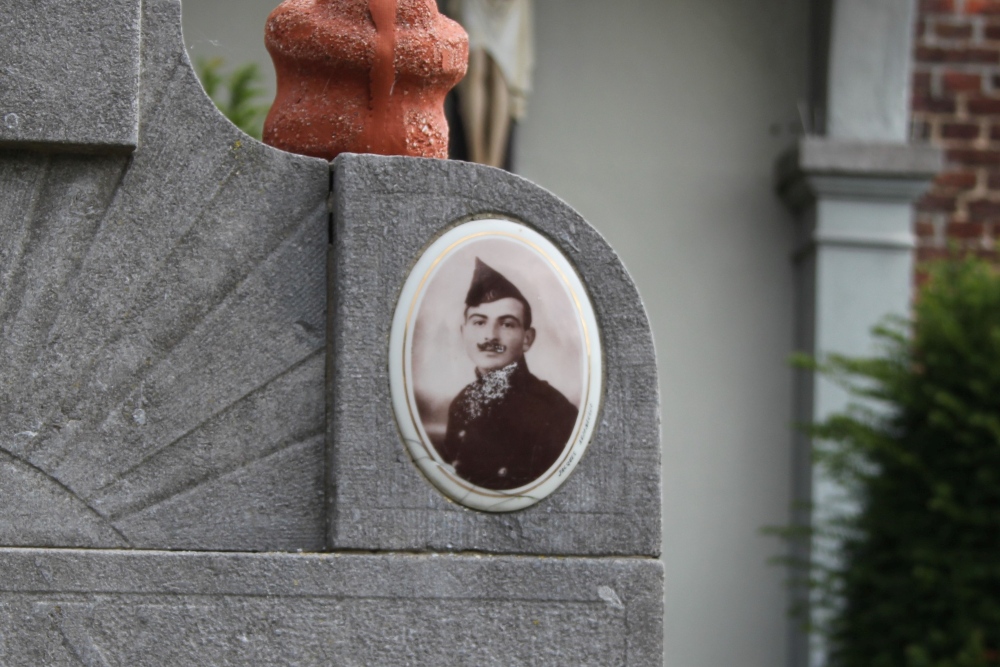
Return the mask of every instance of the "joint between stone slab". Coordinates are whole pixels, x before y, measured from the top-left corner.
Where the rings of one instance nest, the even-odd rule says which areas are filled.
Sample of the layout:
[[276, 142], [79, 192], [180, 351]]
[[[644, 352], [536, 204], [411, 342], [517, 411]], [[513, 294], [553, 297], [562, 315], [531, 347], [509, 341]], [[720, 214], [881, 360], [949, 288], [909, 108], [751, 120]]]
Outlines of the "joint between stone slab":
[[480, 558], [510, 558], [533, 559], [574, 560], [615, 560], [660, 561], [659, 556], [647, 554], [576, 554], [517, 552], [504, 552], [473, 550], [451, 551], [419, 550], [383, 550], [345, 549], [341, 548], [322, 552], [252, 552], [254, 553], [291, 553], [295, 555], [302, 555], [311, 554], [315, 555], [368, 556], [398, 556], [419, 557], [438, 556]]
[[97, 156], [124, 157], [132, 156], [138, 148], [137, 143], [92, 143], [26, 140], [22, 141], [15, 139], [0, 139], [0, 150], [7, 151], [30, 151], [38, 153], [57, 155], [63, 154]]
[[197, 550], [187, 549], [125, 548], [62, 546], [0, 546], [0, 555], [9, 554], [97, 555], [131, 557], [180, 557], [187, 556], [210, 557], [235, 557], [263, 558], [274, 557], [335, 559], [339, 557], [416, 558], [444, 558], [478, 560], [532, 560], [604, 562], [615, 561], [660, 563], [658, 556], [609, 554], [604, 555], [517, 553], [505, 553], [468, 550], [464, 551], [437, 551], [403, 550], [375, 551], [370, 550], [294, 551]]
[[328, 216], [328, 245], [333, 246], [334, 238], [334, 211], [335, 207], [334, 184], [335, 174], [332, 163], [330, 163], [329, 176], [328, 191], [326, 203]]
[[324, 447], [324, 511], [323, 522], [325, 550], [331, 553], [336, 540], [336, 473], [333, 447], [336, 439], [335, 434], [336, 377], [337, 339], [336, 315], [338, 307], [338, 292], [336, 288], [337, 281], [336, 218], [335, 165], [333, 161], [328, 161], [327, 224], [327, 253], [325, 286], [327, 291], [326, 325], [325, 404], [325, 425], [326, 435]]

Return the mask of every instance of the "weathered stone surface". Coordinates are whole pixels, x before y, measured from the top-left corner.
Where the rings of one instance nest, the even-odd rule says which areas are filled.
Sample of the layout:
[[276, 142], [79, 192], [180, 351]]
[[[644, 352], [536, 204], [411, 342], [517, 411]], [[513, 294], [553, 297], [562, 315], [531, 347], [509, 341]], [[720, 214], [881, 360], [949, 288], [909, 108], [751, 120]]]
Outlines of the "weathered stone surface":
[[62, 152], [72, 151], [125, 154], [132, 152], [137, 145], [139, 121], [138, 96], [140, 61], [140, 0], [6, 0], [0, 22], [0, 127], [0, 147], [31, 147]]
[[[138, 97], [142, 123], [138, 150], [130, 157], [67, 155], [14, 151], [0, 152], [0, 481], [3, 485], [0, 545], [221, 549], [321, 549], [325, 530], [323, 495], [325, 268], [329, 166], [325, 161], [286, 154], [251, 140], [222, 117], [205, 95], [183, 51], [177, 0], [143, 1], [142, 84]], [[103, 17], [121, 10], [78, 0], [61, 11]], [[45, 40], [46, 32], [35, 26], [22, 40]], [[127, 64], [101, 74], [114, 81]], [[16, 501], [5, 490], [19, 488]]]
[[[648, 324], [625, 270], [594, 230], [549, 194], [501, 172], [435, 161], [346, 158], [340, 162], [341, 251], [343, 321], [327, 309], [329, 163], [273, 150], [246, 137], [219, 115], [200, 87], [182, 49], [178, 0], [142, 0], [141, 86], [131, 92], [139, 124], [135, 152], [102, 137], [80, 141], [48, 133], [41, 142], [18, 139], [0, 152], [0, 618], [0, 665], [445, 665], [660, 665], [662, 644], [662, 566], [654, 559], [355, 553], [296, 555], [279, 551], [326, 549], [331, 517], [339, 549], [473, 549], [512, 553], [653, 555], [660, 543], [656, 380]], [[425, 483], [394, 436], [383, 361], [393, 301], [408, 264], [438, 224], [478, 212], [515, 215], [554, 238], [581, 269], [604, 327], [608, 372], [602, 427], [578, 471], [556, 495], [527, 512], [489, 517], [453, 506]], [[106, 23], [127, 24], [127, 15], [108, 16], [140, 3], [42, 0], [36, 7], [91, 24], [58, 23], [88, 33], [66, 41], [114, 38]], [[36, 50], [53, 42], [51, 25], [35, 22], [13, 44]], [[129, 72], [127, 62], [91, 66], [110, 86]], [[326, 374], [337, 373], [343, 403], [326, 405]], [[327, 318], [344, 333], [331, 341], [344, 359], [328, 355]], [[45, 60], [51, 78], [59, 81], [58, 61]], [[381, 232], [398, 224], [403, 241]], [[343, 419], [328, 433], [328, 417]], [[107, 128], [91, 118], [85, 127]]]
[[[331, 546], [338, 549], [473, 550], [488, 552], [599, 555], [656, 555], [661, 545], [658, 393], [655, 359], [650, 329], [641, 301], [623, 265], [601, 236], [565, 203], [530, 182], [500, 170], [460, 162], [344, 154], [334, 164], [335, 234], [331, 278], [332, 317], [339, 325], [331, 330], [329, 376], [332, 380], [329, 407], [332, 511]], [[525, 221], [553, 240], [576, 266], [591, 295], [603, 335], [606, 385], [599, 425], [587, 453], [568, 481], [549, 498], [523, 511], [506, 514], [486, 514], [455, 505], [434, 489], [411, 461], [398, 434], [391, 405], [387, 355], [391, 319], [402, 284], [422, 249], [448, 224], [486, 214]]]
[[503, 665], [562, 666], [661, 665], [662, 640], [662, 565], [651, 559], [552, 559], [527, 557], [226, 554], [0, 549], [0, 663], [7, 665], [127, 665], [131, 667], [192, 664], [231, 665]]

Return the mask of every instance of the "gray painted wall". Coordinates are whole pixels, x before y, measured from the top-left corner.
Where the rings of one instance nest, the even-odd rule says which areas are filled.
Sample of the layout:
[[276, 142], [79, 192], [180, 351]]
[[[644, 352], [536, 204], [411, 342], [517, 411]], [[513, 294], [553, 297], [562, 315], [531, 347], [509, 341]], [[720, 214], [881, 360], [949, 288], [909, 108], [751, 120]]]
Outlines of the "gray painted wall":
[[537, 87], [520, 142], [521, 173], [562, 195], [602, 232], [623, 257], [649, 309], [659, 357], [664, 439], [665, 664], [671, 667], [770, 666], [785, 662], [783, 574], [765, 562], [782, 547], [757, 533], [760, 526], [785, 521], [789, 508], [791, 376], [785, 361], [792, 342], [792, 220], [770, 189], [773, 158], [788, 143], [787, 124], [796, 118], [796, 100], [805, 96], [805, 3], [777, 0], [746, 2], [690, 0], [619, 3], [542, 0], [537, 3], [539, 40]]
[[867, 0], [838, 0], [833, 4], [830, 64], [827, 97], [828, 134], [833, 138], [885, 142], [906, 142], [909, 134], [909, 76], [915, 9], [913, 0], [893, 0], [889, 2], [871, 2]]
[[[517, 145], [519, 172], [567, 200], [607, 237], [633, 275], [651, 317], [659, 359], [663, 412], [664, 464], [665, 663], [671, 667], [775, 666], [786, 660], [785, 575], [765, 561], [784, 547], [759, 533], [760, 526], [786, 522], [790, 508], [792, 387], [786, 360], [793, 338], [792, 218], [772, 190], [774, 157], [793, 142], [789, 129], [798, 125], [797, 101], [807, 97], [807, 3], [792, 0], [633, 0], [617, 4], [598, 0], [537, 0], [537, 83]], [[271, 71], [262, 43], [263, 21], [278, 0], [184, 0], [186, 41], [192, 57], [221, 53], [235, 63], [257, 58]]]

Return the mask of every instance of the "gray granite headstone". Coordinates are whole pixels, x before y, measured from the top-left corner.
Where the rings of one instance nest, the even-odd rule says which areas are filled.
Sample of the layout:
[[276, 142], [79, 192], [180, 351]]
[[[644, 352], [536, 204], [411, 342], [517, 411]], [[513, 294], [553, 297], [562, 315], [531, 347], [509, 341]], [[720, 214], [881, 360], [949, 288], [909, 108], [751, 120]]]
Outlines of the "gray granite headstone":
[[[330, 422], [332, 510], [331, 543], [334, 548], [410, 550], [470, 550], [509, 553], [600, 555], [657, 555], [660, 549], [660, 462], [658, 399], [655, 357], [649, 325], [638, 293], [619, 259], [599, 234], [563, 201], [526, 180], [503, 171], [462, 162], [343, 154], [334, 163], [334, 258], [330, 281], [333, 301], [332, 320], [342, 325], [331, 328], [331, 391]], [[472, 510], [450, 501], [431, 487], [402, 447], [390, 400], [388, 371], [389, 329], [402, 285], [422, 249], [440, 233], [459, 221], [492, 216], [516, 220], [544, 234], [566, 255], [589, 290], [601, 330], [604, 355], [605, 390], [594, 440], [567, 482], [546, 500], [521, 511], [497, 514]]]
[[[218, 113], [198, 82], [181, 44], [179, 0], [16, 0], [0, 24], [0, 472], [0, 665], [460, 665], [660, 665], [662, 649], [662, 566], [655, 557], [660, 540], [656, 377], [649, 325], [630, 279], [607, 243], [568, 206], [524, 180], [486, 168], [440, 161], [348, 155], [335, 164], [276, 151], [247, 137]], [[418, 251], [441, 226], [483, 212], [516, 217], [552, 239], [577, 268], [592, 298], [603, 332], [605, 371], [600, 422], [591, 446], [567, 482], [542, 502], [519, 512], [489, 515], [453, 504], [422, 479], [394, 433], [381, 360], [395, 292]], [[376, 234], [393, 228], [395, 247]], [[331, 208], [338, 229], [331, 247]]]
[[121, 665], [131, 667], [174, 665], [246, 665], [353, 666], [390, 665], [607, 666], [660, 664], [662, 570], [656, 561], [636, 559], [578, 559], [413, 555], [180, 554], [0, 549], [0, 665]]
[[[329, 167], [325, 161], [282, 153], [251, 140], [221, 116], [204, 93], [183, 51], [177, 1], [149, 0], [142, 3], [142, 88], [115, 93], [138, 108], [141, 119], [140, 148], [130, 157], [74, 155], [54, 150], [76, 150], [79, 140], [65, 136], [63, 122], [45, 131], [46, 152], [0, 151], [0, 504], [0, 545], [250, 550], [323, 548], [325, 269]], [[105, 83], [134, 70], [134, 60], [112, 58], [125, 43], [104, 24], [138, 13], [138, 0], [94, 8], [90, 2], [46, 2], [18, 17], [17, 53], [53, 48], [61, 24], [72, 41], [81, 30], [107, 49], [110, 60], [90, 62]], [[103, 87], [85, 77], [77, 79], [81, 118], [90, 112], [89, 95], [105, 96]], [[64, 71], [42, 59], [31, 79], [41, 82]], [[0, 90], [0, 106], [31, 101]], [[59, 16], [91, 22], [83, 28], [58, 23]], [[115, 131], [134, 129], [134, 118], [122, 117]]]
[[128, 154], [134, 150], [138, 141], [139, 123], [138, 95], [140, 70], [140, 3], [133, 0], [5, 0], [0, 23], [0, 147], [31, 147], [61, 152]]

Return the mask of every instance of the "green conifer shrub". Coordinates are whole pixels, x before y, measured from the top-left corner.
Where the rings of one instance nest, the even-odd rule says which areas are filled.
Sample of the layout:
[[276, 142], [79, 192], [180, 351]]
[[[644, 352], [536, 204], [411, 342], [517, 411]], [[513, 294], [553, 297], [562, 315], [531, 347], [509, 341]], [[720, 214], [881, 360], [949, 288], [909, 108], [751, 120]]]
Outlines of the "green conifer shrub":
[[835, 667], [983, 667], [1000, 664], [1000, 355], [1000, 275], [985, 262], [969, 259], [932, 266], [930, 280], [918, 297], [911, 322], [886, 325], [875, 330], [886, 352], [877, 358], [860, 359], [831, 356], [818, 369], [845, 382], [862, 401], [843, 414], [834, 415], [812, 429], [818, 462], [855, 495], [859, 511], [813, 528], [816, 533], [835, 534], [842, 540], [838, 563], [819, 580], [832, 585], [833, 598], [825, 597], [829, 619], [825, 632]]

